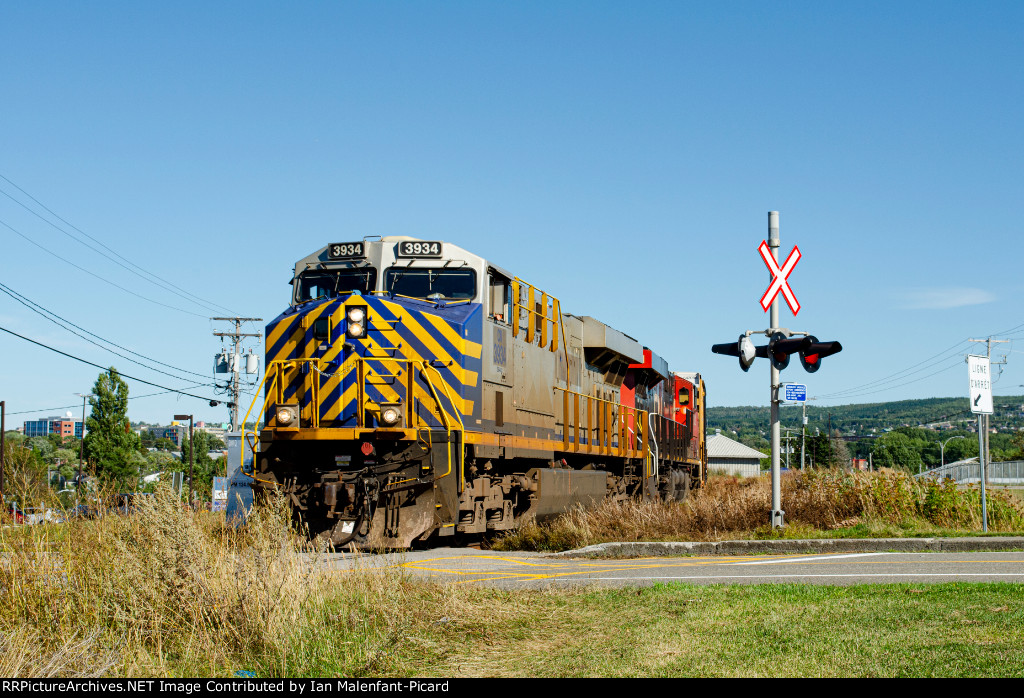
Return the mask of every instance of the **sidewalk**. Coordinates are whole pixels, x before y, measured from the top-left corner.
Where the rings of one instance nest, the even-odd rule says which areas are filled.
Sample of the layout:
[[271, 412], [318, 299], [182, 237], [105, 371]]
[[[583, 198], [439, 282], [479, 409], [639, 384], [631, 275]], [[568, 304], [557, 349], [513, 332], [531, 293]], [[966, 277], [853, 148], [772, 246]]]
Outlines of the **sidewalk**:
[[749, 540], [711, 542], [622, 542], [602, 544], [546, 555], [550, 557], [582, 557], [621, 558], [696, 555], [721, 555], [839, 553], [844, 552], [982, 552], [1024, 550], [1024, 537], [963, 537], [959, 538], [901, 538], [867, 539]]

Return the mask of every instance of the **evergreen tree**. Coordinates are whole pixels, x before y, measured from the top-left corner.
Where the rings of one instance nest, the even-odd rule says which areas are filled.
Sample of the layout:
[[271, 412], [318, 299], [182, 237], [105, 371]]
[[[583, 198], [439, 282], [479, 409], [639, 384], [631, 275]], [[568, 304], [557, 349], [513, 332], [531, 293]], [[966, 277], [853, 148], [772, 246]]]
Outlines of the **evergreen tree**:
[[92, 390], [93, 396], [89, 399], [91, 411], [86, 423], [88, 432], [85, 438], [85, 451], [98, 476], [103, 482], [134, 490], [139, 469], [133, 459], [133, 454], [138, 448], [138, 437], [131, 431], [127, 415], [128, 386], [120, 377], [116, 369], [112, 367], [107, 372], [100, 374]]
[[831, 443], [831, 452], [830, 467], [845, 468], [851, 466], [851, 458], [846, 443], [841, 437], [838, 431], [834, 431]]

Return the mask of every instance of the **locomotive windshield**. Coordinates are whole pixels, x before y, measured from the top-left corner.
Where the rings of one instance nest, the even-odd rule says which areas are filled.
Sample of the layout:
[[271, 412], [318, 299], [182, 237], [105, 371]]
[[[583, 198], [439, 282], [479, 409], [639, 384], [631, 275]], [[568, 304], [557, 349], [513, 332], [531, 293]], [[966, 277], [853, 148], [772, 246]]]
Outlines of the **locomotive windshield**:
[[365, 295], [371, 293], [375, 287], [377, 275], [377, 270], [373, 267], [364, 267], [356, 269], [348, 269], [325, 271], [306, 272], [300, 275], [298, 282], [298, 292], [297, 303], [322, 298], [331, 298], [341, 295], [347, 295], [356, 290]]
[[472, 269], [451, 269], [401, 268], [394, 267], [387, 270], [385, 280], [385, 292], [390, 294], [430, 300], [441, 299], [453, 300], [462, 299], [472, 299], [476, 294], [476, 275]]

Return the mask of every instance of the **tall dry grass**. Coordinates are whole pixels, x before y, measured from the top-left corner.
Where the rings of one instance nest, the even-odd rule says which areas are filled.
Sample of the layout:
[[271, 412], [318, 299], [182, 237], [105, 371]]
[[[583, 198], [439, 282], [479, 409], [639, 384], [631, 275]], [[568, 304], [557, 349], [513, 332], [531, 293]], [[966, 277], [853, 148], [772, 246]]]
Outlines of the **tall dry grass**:
[[389, 648], [410, 620], [400, 611], [409, 580], [391, 572], [329, 573], [304, 538], [292, 532], [288, 507], [282, 499], [253, 510], [245, 526], [237, 530], [215, 515], [184, 508], [175, 494], [163, 489], [154, 496], [138, 498], [135, 513], [64, 524], [0, 530], [0, 676], [179, 676], [230, 675], [237, 670], [253, 671], [259, 676], [334, 673], [353, 676], [388, 664]]
[[[782, 478], [782, 501], [791, 535], [805, 536], [844, 529], [863, 534], [912, 535], [940, 531], [978, 531], [982, 529], [980, 495], [978, 489], [960, 489], [950, 482], [919, 481], [902, 472], [852, 473], [835, 470], [814, 470], [789, 474]], [[682, 540], [705, 541], [773, 535], [767, 524], [771, 507], [771, 486], [769, 478], [738, 478], [726, 476], [710, 476], [704, 487], [683, 503], [639, 502], [607, 503], [590, 510], [578, 508], [549, 522], [526, 521], [513, 533], [493, 543], [498, 549], [563, 550], [602, 542], [649, 540]], [[1015, 500], [1000, 491], [990, 491], [987, 500], [990, 531], [1024, 531], [1024, 510]]]

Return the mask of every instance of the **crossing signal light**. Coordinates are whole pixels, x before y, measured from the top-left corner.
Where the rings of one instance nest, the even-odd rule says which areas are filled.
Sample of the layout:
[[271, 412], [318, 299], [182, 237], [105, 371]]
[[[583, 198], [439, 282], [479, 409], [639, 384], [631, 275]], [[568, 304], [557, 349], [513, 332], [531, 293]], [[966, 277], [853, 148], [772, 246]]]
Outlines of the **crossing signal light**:
[[791, 337], [782, 332], [775, 332], [771, 336], [767, 345], [755, 347], [747, 335], [740, 335], [737, 342], [712, 345], [712, 353], [738, 357], [743, 371], [748, 371], [756, 357], [769, 359], [777, 370], [784, 370], [789, 364], [791, 355], [798, 353], [805, 371], [813, 373], [819, 369], [823, 358], [840, 352], [842, 347], [839, 341], [819, 342], [815, 336]]
[[806, 343], [806, 337], [792, 338], [781, 332], [772, 333], [769, 343], [765, 348], [765, 356], [770, 359], [773, 365], [776, 369], [781, 371], [788, 366], [791, 354], [802, 351]]
[[741, 369], [745, 372], [748, 371], [754, 360], [759, 355], [756, 350], [761, 349], [754, 346], [752, 342], [747, 335], [741, 334], [737, 342], [720, 344], [713, 345], [712, 350], [715, 353], [738, 357]]
[[805, 338], [806, 344], [800, 351], [801, 362], [805, 370], [812, 373], [817, 371], [820, 367], [822, 358], [838, 353], [842, 350], [841, 342], [837, 341], [819, 342], [815, 336], [809, 336]]

